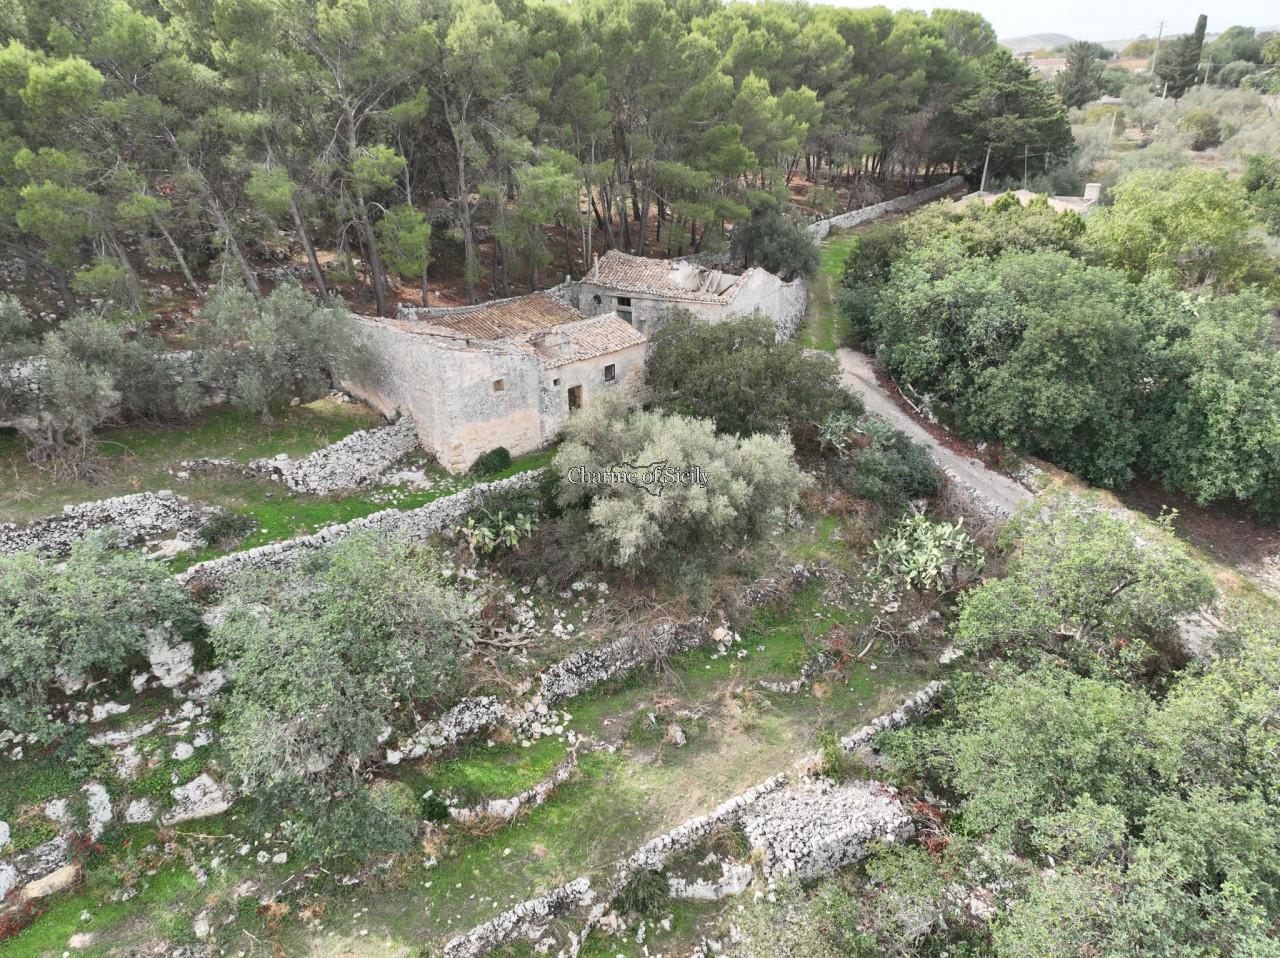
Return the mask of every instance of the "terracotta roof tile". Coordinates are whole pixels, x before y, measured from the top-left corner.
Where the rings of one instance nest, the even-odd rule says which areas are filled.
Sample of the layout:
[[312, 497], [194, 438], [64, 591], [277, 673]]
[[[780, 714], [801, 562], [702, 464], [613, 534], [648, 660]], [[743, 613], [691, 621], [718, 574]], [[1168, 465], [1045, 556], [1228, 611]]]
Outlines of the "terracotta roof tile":
[[[424, 325], [453, 331], [470, 339], [481, 340], [500, 340], [525, 333], [548, 329], [581, 319], [581, 313], [545, 292], [532, 295], [485, 303], [467, 307], [414, 309], [405, 311], [411, 318]], [[421, 332], [431, 332], [424, 327]]]
[[621, 291], [655, 295], [668, 299], [725, 304], [730, 303], [738, 291], [741, 276], [709, 269], [684, 261], [663, 260], [635, 256], [616, 250], [611, 250], [597, 261], [587, 282]]
[[642, 334], [614, 312], [610, 312], [547, 330], [528, 334], [510, 340], [512, 345], [536, 356], [545, 366], [552, 368], [642, 345], [648, 341]]

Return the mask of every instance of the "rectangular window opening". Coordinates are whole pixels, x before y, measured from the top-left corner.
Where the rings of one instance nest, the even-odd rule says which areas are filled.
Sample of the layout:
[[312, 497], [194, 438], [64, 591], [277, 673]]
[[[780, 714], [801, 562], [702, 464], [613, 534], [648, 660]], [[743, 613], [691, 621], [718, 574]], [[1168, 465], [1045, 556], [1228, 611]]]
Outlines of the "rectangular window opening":
[[607, 364], [604, 368], [604, 381], [609, 382], [616, 380], [616, 368], [615, 364]]
[[499, 392], [504, 391], [505, 387], [505, 383], [504, 379], [496, 379], [493, 384], [493, 388], [495, 392]]

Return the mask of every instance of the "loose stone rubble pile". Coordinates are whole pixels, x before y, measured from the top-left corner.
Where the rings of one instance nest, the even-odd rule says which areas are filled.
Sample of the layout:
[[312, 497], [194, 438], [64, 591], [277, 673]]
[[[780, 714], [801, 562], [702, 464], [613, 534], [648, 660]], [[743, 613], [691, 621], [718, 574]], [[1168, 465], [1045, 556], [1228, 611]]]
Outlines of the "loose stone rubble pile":
[[266, 478], [281, 482], [296, 491], [317, 495], [323, 495], [368, 484], [419, 446], [416, 425], [411, 417], [403, 416], [391, 424], [359, 431], [299, 459], [292, 459], [286, 454], [257, 459], [245, 464], [229, 459], [203, 458], [181, 462], [183, 470], [226, 470], [250, 477]]
[[0, 555], [12, 555], [28, 549], [35, 549], [44, 554], [56, 557], [66, 556], [74, 544], [95, 531], [113, 529], [112, 543], [116, 545], [132, 545], [171, 534], [184, 538], [194, 537], [199, 528], [220, 510], [214, 507], [197, 507], [186, 498], [165, 490], [158, 492], [145, 492], [67, 506], [60, 515], [42, 519], [20, 527], [12, 524], [0, 525]]
[[412, 417], [403, 416], [395, 422], [378, 428], [358, 431], [301, 459], [291, 461], [287, 456], [255, 460], [249, 466], [282, 482], [295, 491], [320, 495], [365, 484], [383, 473], [417, 447], [419, 438]]
[[889, 843], [910, 837], [914, 831], [912, 820], [900, 803], [896, 789], [879, 783], [858, 783], [839, 787], [820, 781], [770, 796], [742, 814], [742, 825], [754, 849], [762, 853], [762, 868], [770, 884], [783, 877], [793, 875], [805, 880], [830, 873], [866, 856], [876, 842]]

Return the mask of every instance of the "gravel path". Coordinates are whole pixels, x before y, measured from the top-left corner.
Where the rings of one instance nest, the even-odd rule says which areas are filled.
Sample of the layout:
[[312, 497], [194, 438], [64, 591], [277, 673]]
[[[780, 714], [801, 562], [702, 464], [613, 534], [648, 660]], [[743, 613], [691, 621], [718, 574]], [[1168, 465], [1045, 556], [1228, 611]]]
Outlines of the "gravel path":
[[963, 456], [943, 445], [901, 408], [877, 381], [871, 358], [850, 348], [839, 348], [836, 353], [841, 367], [841, 381], [846, 388], [860, 396], [868, 411], [881, 416], [912, 439], [925, 445], [935, 462], [951, 479], [986, 501], [986, 505], [1006, 516], [1012, 513], [1018, 506], [1032, 498], [1032, 493], [1017, 482], [989, 468], [979, 460]]

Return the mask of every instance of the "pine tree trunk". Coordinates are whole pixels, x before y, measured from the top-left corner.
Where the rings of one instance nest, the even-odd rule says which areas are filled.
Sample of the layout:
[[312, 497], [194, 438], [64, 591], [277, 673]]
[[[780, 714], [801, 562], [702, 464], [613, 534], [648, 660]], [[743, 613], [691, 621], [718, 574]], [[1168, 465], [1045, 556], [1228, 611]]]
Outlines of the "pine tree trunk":
[[313, 244], [310, 238], [305, 222], [295, 198], [290, 197], [290, 209], [295, 228], [304, 247], [313, 279], [317, 286], [320, 298], [325, 302], [328, 298], [328, 293], [322, 270]]

